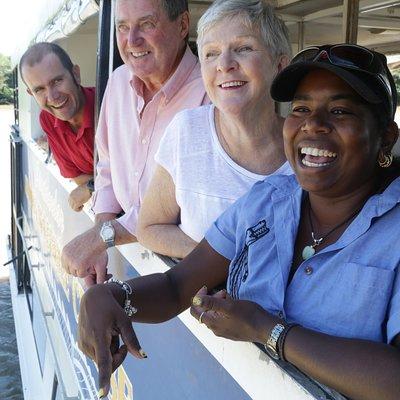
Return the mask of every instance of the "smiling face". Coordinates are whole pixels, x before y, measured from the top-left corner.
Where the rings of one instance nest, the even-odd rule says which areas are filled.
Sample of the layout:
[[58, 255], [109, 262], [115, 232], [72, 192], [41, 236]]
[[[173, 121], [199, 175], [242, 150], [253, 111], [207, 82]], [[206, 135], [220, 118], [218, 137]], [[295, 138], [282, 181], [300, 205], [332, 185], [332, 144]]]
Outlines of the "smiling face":
[[332, 196], [345, 196], [365, 184], [373, 185], [376, 174], [378, 152], [381, 146], [382, 138], [370, 109], [367, 105], [363, 104], [360, 98], [353, 89], [337, 76], [327, 71], [319, 69], [309, 72], [298, 85], [292, 105], [292, 110], [285, 122], [284, 130], [285, 153], [295, 172], [301, 186], [307, 191]]
[[188, 33], [189, 23], [188, 13], [184, 13], [174, 21], [170, 21], [167, 14], [159, 0], [118, 0], [116, 4], [116, 27], [118, 48], [122, 59], [137, 77], [145, 83], [149, 90], [158, 89], [173, 73], [179, 63], [185, 47], [185, 39]]
[[207, 93], [211, 100], [219, 110], [234, 114], [253, 112], [267, 106], [273, 107], [273, 102], [269, 94], [270, 85], [279, 68], [281, 68], [280, 60], [273, 62], [260, 34], [249, 28], [238, 18], [221, 21], [206, 32], [200, 45], [199, 54], [203, 79]]
[[31, 66], [25, 64], [23, 67], [23, 76], [28, 88], [28, 92], [33, 95], [39, 106], [61, 120], [69, 122], [74, 125], [80, 119], [81, 113], [83, 116], [84, 96], [81, 89], [78, 85], [80, 81], [79, 69], [76, 65], [73, 70], [74, 78], [71, 74], [62, 64], [57, 56], [53, 53], [49, 53], [43, 57], [41, 61]]

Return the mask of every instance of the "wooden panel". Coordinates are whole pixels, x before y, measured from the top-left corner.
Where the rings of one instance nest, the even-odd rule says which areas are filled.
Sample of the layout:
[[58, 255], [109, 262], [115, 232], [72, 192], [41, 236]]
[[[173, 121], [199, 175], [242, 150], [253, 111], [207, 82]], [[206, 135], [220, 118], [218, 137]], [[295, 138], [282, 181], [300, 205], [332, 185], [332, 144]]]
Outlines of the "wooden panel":
[[357, 43], [358, 27], [359, 4], [359, 0], [344, 0], [343, 7], [343, 42], [348, 43]]

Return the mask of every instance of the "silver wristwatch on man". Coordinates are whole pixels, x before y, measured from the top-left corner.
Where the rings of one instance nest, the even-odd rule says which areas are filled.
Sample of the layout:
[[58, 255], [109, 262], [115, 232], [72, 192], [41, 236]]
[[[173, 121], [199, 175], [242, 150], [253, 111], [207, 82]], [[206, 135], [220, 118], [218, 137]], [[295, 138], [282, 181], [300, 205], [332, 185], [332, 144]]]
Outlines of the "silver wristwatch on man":
[[113, 226], [111, 221], [107, 221], [103, 223], [103, 224], [100, 231], [100, 236], [108, 248], [115, 246], [115, 230]]

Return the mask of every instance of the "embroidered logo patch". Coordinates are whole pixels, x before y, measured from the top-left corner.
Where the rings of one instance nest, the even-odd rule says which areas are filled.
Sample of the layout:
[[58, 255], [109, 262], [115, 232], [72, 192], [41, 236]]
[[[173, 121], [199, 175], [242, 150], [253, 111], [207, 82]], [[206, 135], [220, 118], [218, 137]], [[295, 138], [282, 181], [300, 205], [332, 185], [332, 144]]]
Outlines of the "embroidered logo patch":
[[269, 228], [266, 225], [266, 220], [261, 220], [255, 225], [251, 227], [246, 230], [245, 243], [243, 249], [233, 262], [228, 282], [228, 287], [232, 297], [237, 299], [241, 283], [246, 281], [248, 274], [248, 250], [250, 245], [251, 245], [264, 236], [269, 232]]

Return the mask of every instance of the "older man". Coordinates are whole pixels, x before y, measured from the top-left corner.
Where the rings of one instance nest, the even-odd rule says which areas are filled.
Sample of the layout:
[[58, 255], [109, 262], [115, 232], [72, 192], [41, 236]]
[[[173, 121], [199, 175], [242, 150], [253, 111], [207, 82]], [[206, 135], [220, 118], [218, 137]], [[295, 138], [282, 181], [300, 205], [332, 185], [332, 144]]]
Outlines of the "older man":
[[[81, 277], [88, 277], [87, 284], [103, 282], [106, 278], [107, 247], [136, 241], [136, 227], [139, 208], [155, 166], [154, 156], [165, 128], [178, 111], [199, 106], [207, 101], [203, 85], [198, 61], [187, 46], [189, 19], [187, 0], [117, 0], [115, 19], [118, 49], [125, 64], [117, 69], [110, 77], [102, 105], [96, 139], [99, 156], [93, 208], [96, 214], [96, 223], [94, 227], [74, 239], [64, 247], [62, 254], [62, 266], [71, 274]], [[125, 212], [122, 217], [116, 218], [120, 212]]]
[[40, 123], [42, 128], [47, 135], [49, 145], [62, 176], [73, 179], [78, 186], [69, 196], [69, 205], [76, 211], [80, 211], [91, 196], [91, 184], [93, 177], [94, 123], [94, 88], [88, 88], [80, 86], [80, 70], [78, 65], [74, 65], [66, 52], [56, 44], [43, 42], [35, 44], [28, 49], [21, 58], [20, 63], [21, 76], [27, 87], [28, 93], [33, 96], [42, 110], [40, 114]]

